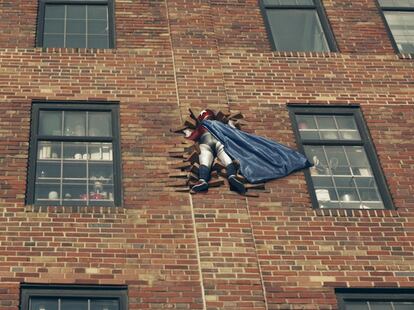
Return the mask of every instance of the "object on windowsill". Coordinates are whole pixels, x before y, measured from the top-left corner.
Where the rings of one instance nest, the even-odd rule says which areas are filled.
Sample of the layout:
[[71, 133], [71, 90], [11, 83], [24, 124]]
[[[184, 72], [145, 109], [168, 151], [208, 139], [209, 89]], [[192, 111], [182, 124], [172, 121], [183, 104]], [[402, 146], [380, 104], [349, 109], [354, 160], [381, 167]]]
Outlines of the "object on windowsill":
[[317, 198], [318, 201], [330, 201], [330, 195], [328, 190], [326, 189], [317, 189], [315, 191]]
[[52, 200], [55, 200], [59, 198], [59, 196], [57, 192], [55, 191], [50, 191], [48, 195], [48, 198]]

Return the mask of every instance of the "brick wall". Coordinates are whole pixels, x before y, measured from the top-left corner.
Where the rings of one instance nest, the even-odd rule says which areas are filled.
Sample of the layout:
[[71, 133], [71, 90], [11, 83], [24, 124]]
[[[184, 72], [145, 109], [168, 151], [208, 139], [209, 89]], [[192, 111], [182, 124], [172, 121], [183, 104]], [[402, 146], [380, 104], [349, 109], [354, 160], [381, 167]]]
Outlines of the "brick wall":
[[[336, 309], [334, 287], [412, 287], [414, 236], [414, 175], [412, 131], [414, 116], [413, 61], [394, 54], [374, 1], [323, 1], [341, 53], [283, 53], [270, 51], [270, 47], [256, 0], [220, 1], [170, 0], [166, 1], [116, 0], [117, 50], [34, 49], [37, 1], [0, 1], [0, 211], [0, 310], [18, 309], [20, 283], [128, 284], [130, 309]], [[207, 107], [244, 113], [248, 124], [246, 130], [274, 139], [292, 147], [296, 145], [286, 107], [286, 103], [331, 104], [360, 104], [397, 210], [387, 211], [313, 211], [302, 171], [268, 184], [259, 198], [240, 197], [224, 187], [210, 190], [208, 194], [192, 196], [175, 192], [168, 186], [173, 162], [168, 156], [168, 150], [181, 139], [168, 130], [180, 124], [190, 106], [195, 110]], [[24, 206], [29, 145], [30, 109], [32, 99], [51, 100], [116, 101], [120, 103], [123, 207], [115, 209], [94, 207], [56, 208]]]

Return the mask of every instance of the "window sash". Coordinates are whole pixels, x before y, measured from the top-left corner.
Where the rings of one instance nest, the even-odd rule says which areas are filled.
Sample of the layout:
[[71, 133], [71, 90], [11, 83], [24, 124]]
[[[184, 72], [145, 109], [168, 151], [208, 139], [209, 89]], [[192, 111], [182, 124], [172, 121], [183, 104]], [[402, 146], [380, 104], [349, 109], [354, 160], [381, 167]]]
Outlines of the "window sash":
[[[106, 20], [107, 28], [107, 33], [103, 35], [106, 37], [106, 46], [84, 46], [86, 47], [79, 46], [73, 48], [114, 48], [115, 44], [114, 9], [114, 0], [39, 0], [38, 21], [37, 25], [36, 46], [39, 47], [44, 47], [45, 25], [45, 11], [47, 5], [60, 5], [64, 6], [77, 5], [93, 6], [98, 5], [107, 7], [107, 16]], [[66, 40], [67, 35], [66, 32], [61, 34], [55, 35], [56, 39], [62, 37], [63, 43], [62, 45], [58, 44], [55, 46], [49, 46], [51, 47], [62, 48], [67, 47]], [[85, 37], [85, 44], [88, 44], [92, 38], [98, 34], [86, 32], [82, 34], [88, 37], [88, 33], [91, 38], [87, 39]], [[63, 21], [66, 23], [66, 16]]]
[[[384, 23], [393, 47], [396, 52], [403, 53], [414, 54], [414, 35], [409, 34], [407, 30], [404, 35], [399, 34], [401, 33], [396, 33], [398, 29], [393, 29], [389, 22], [390, 14], [400, 13], [406, 15], [412, 15], [412, 18], [406, 19], [409, 20], [414, 19], [414, 3], [407, 1], [407, 5], [395, 3], [395, 5], [391, 5], [388, 3], [384, 4], [381, 0], [377, 0], [378, 9], [379, 9]], [[407, 39], [411, 36], [411, 40]], [[400, 25], [405, 25], [404, 23]]]
[[[21, 284], [21, 310], [30, 310], [30, 304], [32, 299], [41, 298], [56, 300], [62, 299], [71, 300], [88, 300], [93, 301], [106, 300], [116, 301], [118, 304], [118, 310], [126, 310], [128, 306], [127, 293], [127, 287], [123, 286], [103, 285], [104, 286], [94, 285], [53, 285], [31, 284]], [[92, 304], [88, 301], [88, 305]]]
[[[290, 115], [298, 144], [300, 150], [305, 153], [305, 148], [311, 146], [326, 146], [331, 147], [333, 146], [362, 147], [365, 152], [381, 199], [385, 209], [392, 209], [393, 206], [387, 186], [377, 159], [372, 142], [358, 106], [348, 107], [315, 107], [292, 105], [289, 108]], [[358, 131], [361, 137], [361, 140], [343, 140], [339, 141], [327, 140], [303, 140], [301, 137], [297, 120], [297, 115], [323, 115], [346, 116], [352, 116], [355, 120]], [[307, 182], [310, 195], [312, 200], [312, 204], [314, 208], [320, 208], [320, 204], [317, 198], [316, 187], [313, 180], [310, 169], [305, 171], [305, 177]], [[338, 209], [349, 209], [347, 208], [341, 207]], [[368, 209], [379, 209], [377, 207]], [[350, 208], [354, 209], [355, 205]]]
[[[337, 51], [336, 44], [323, 8], [319, 0], [313, 0], [311, 4], [276, 4], [270, 3], [265, 0], [261, 0], [260, 3], [263, 17], [270, 42], [274, 51], [301, 51], [305, 52], [320, 51], [326, 52]], [[278, 34], [272, 26], [270, 15], [272, 11], [284, 11], [286, 10], [315, 11], [317, 28], [314, 34], [322, 34], [322, 38], [308, 41], [310, 48], [304, 44], [299, 45], [302, 47], [297, 47], [293, 50], [289, 47], [278, 46], [277, 40], [275, 38]], [[320, 41], [320, 44], [316, 43]]]
[[[120, 171], [120, 150], [118, 119], [118, 105], [113, 103], [97, 104], [75, 104], [67, 103], [34, 103], [32, 110], [32, 121], [27, 196], [27, 203], [39, 205], [55, 205], [59, 206], [72, 205], [82, 205], [116, 206], [121, 204]], [[111, 136], [54, 136], [38, 135], [40, 120], [40, 111], [56, 111], [109, 112], [111, 116]], [[63, 169], [68, 169], [71, 164], [79, 168], [85, 168], [86, 177], [82, 180], [74, 180], [65, 179]], [[56, 191], [59, 199], [51, 201], [37, 199], [37, 187], [43, 185], [44, 191], [50, 182], [51, 191]], [[72, 183], [79, 183], [78, 190], [85, 184], [85, 197], [72, 198], [72, 193], [68, 192], [71, 196], [64, 199], [63, 187], [68, 188], [71, 183], [74, 190], [77, 184]], [[53, 154], [55, 158], [40, 158], [39, 147], [43, 145], [52, 144], [60, 156]], [[63, 154], [65, 143], [67, 151], [71, 144], [78, 144], [78, 148], [83, 146], [84, 152], [78, 152], [82, 158], [77, 158], [76, 153], [72, 159]], [[100, 159], [96, 155], [100, 144], [102, 151]], [[40, 167], [44, 167], [44, 175], [39, 175]], [[89, 188], [93, 188], [95, 194], [89, 192]], [[60, 167], [60, 173], [57, 172], [58, 166]], [[100, 195], [96, 194], [99, 189]]]

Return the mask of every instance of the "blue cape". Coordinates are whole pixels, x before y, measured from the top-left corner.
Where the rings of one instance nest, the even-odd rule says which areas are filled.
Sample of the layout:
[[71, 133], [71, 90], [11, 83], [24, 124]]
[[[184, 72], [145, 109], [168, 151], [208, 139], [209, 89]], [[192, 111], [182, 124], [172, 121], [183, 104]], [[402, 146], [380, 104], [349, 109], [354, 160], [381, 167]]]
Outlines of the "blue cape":
[[237, 160], [240, 164], [240, 173], [251, 183], [258, 183], [286, 176], [295, 171], [313, 166], [304, 155], [288, 147], [268, 139], [262, 137], [247, 133], [217, 121], [212, 121], [206, 120], [201, 123], [207, 130], [223, 144], [226, 152], [232, 159]]

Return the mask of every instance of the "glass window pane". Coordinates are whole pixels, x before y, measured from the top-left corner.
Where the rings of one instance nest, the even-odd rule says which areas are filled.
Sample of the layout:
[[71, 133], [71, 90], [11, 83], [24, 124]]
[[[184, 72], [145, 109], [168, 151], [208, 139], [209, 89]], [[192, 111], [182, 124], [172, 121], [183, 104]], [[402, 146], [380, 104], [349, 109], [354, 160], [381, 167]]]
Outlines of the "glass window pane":
[[30, 310], [58, 310], [58, 302], [57, 298], [51, 298], [37, 297], [34, 297], [30, 298]]
[[299, 130], [316, 129], [317, 129], [315, 118], [312, 114], [312, 116], [308, 115], [297, 115], [296, 118]]
[[85, 136], [86, 130], [85, 132], [86, 126], [86, 112], [65, 111], [64, 114], [64, 135], [69, 136]]
[[395, 302], [393, 303], [395, 310], [410, 310], [414, 309], [414, 302]]
[[88, 35], [88, 39], [87, 46], [89, 48], [108, 48], [109, 46], [109, 44], [108, 35]]
[[89, 131], [88, 135], [91, 136], [111, 136], [112, 130], [111, 113], [109, 112], [90, 112], [88, 113], [89, 121]]
[[61, 309], [59, 310], [75, 310], [73, 309], [80, 310], [88, 310], [88, 300], [86, 299], [79, 300], [69, 299], [62, 299], [61, 302]]
[[66, 33], [71, 34], [85, 34], [86, 32], [86, 20], [82, 20], [70, 19], [72, 20], [67, 20], [66, 29]]
[[380, 6], [385, 7], [414, 7], [414, 2], [411, 0], [379, 0], [379, 2]]
[[107, 20], [108, 15], [107, 10], [107, 6], [99, 5], [88, 5], [87, 8], [88, 20], [92, 19], [96, 19]]
[[334, 117], [332, 116], [316, 116], [316, 118], [319, 129], [331, 129], [336, 130], [337, 128]]
[[267, 5], [313, 5], [313, 0], [264, 0], [264, 4]]
[[348, 310], [369, 310], [367, 302], [361, 301], [347, 301], [346, 304], [345, 309]]
[[91, 310], [119, 310], [119, 302], [116, 300], [91, 300]]
[[62, 113], [59, 111], [40, 111], [39, 116], [39, 127], [38, 131], [39, 135], [62, 135]]
[[65, 5], [58, 5], [52, 4], [49, 4], [45, 5], [45, 19], [54, 18], [59, 19], [63, 19], [65, 16]]
[[86, 5], [67, 5], [67, 11], [66, 15], [68, 19], [86, 19]]
[[86, 48], [86, 35], [67, 35], [66, 40], [66, 47], [79, 48]]
[[62, 34], [63, 36], [64, 30], [64, 20], [62, 19], [45, 19], [44, 24], [44, 33], [47, 34]]
[[384, 12], [385, 17], [390, 28], [395, 41], [401, 53], [414, 53], [414, 12]]
[[385, 302], [380, 301], [382, 302], [369, 302], [370, 308], [373, 310], [394, 310], [391, 304], [391, 302]]
[[88, 34], [95, 34], [106, 35], [108, 32], [108, 25], [106, 20], [88, 20]]
[[63, 34], [59, 35], [53, 34], [44, 34], [43, 41], [43, 47], [64, 47], [64, 36]]
[[357, 130], [356, 122], [352, 116], [335, 116], [336, 121], [339, 129], [344, 129]]
[[268, 9], [266, 13], [269, 21], [274, 43], [275, 41], [276, 50], [285, 51], [330, 51], [326, 39], [316, 11], [314, 10], [306, 10], [286, 9], [282, 10], [272, 9]]

